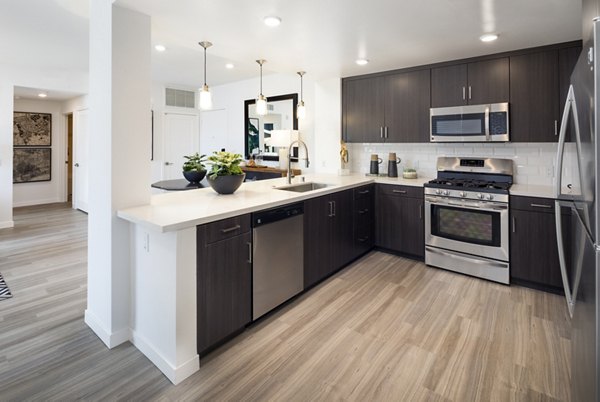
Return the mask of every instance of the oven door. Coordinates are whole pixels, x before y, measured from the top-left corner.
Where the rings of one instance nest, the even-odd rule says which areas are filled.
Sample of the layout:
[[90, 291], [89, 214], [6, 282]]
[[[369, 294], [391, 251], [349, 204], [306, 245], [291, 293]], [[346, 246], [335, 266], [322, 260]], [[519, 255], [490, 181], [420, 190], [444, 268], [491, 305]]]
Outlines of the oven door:
[[425, 216], [426, 245], [503, 261], [509, 261], [508, 221], [508, 204], [492, 202], [465, 200], [453, 200], [441, 197], [427, 196], [425, 200], [426, 211]]

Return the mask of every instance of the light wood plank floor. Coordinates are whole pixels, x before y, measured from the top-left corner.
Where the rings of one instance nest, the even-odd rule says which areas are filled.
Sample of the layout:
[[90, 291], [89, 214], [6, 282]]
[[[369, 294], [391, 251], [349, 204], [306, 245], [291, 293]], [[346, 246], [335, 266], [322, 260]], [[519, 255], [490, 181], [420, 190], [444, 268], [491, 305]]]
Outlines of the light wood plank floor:
[[140, 352], [128, 343], [109, 351], [82, 321], [86, 300], [86, 215], [65, 205], [20, 208], [15, 211], [16, 228], [0, 230], [0, 268], [15, 297], [0, 303], [0, 400], [255, 400], [304, 401], [311, 400], [404, 401], [569, 401], [570, 330], [564, 301], [558, 296], [514, 286], [509, 287], [427, 267], [423, 264], [375, 251], [247, 330], [242, 335], [201, 361], [201, 370], [175, 388]]

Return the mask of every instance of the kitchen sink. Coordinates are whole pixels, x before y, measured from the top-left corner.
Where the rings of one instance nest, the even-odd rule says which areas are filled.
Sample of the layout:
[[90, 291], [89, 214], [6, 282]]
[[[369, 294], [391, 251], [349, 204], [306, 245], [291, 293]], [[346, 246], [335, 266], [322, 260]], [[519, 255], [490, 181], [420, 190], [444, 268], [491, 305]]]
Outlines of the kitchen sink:
[[330, 184], [311, 182], [302, 183], [276, 187], [276, 189], [280, 190], [298, 192], [306, 192], [320, 189], [332, 186]]

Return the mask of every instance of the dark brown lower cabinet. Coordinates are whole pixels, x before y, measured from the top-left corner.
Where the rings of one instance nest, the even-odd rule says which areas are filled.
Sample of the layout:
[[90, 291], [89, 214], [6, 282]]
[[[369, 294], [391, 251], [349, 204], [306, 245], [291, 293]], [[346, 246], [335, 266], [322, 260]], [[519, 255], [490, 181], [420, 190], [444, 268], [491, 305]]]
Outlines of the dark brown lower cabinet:
[[382, 248], [422, 259], [424, 255], [424, 199], [422, 187], [403, 186], [397, 185], [378, 184], [376, 199], [376, 225], [377, 229], [376, 240], [376, 246]]
[[353, 259], [353, 226], [352, 213], [353, 195], [352, 190], [348, 190], [306, 200], [304, 206], [304, 260], [305, 264], [304, 275], [304, 285], [305, 289], [315, 284], [348, 263]]
[[251, 321], [252, 304], [252, 285], [251, 254], [252, 235], [250, 229], [250, 215], [243, 216], [229, 219], [197, 227], [197, 273], [198, 353], [202, 355], [241, 330]]
[[[561, 291], [562, 285], [557, 244], [554, 205], [554, 200], [545, 198], [510, 196], [510, 205], [511, 220], [510, 229], [510, 258], [511, 282], [545, 290]], [[562, 214], [563, 225], [570, 225], [568, 214]], [[569, 248], [567, 243], [565, 248], [568, 253]]]
[[371, 184], [372, 185], [362, 186], [354, 189], [354, 214], [353, 218], [354, 232], [354, 246], [352, 254], [353, 259], [358, 257], [372, 249], [374, 244], [374, 206], [375, 186]]

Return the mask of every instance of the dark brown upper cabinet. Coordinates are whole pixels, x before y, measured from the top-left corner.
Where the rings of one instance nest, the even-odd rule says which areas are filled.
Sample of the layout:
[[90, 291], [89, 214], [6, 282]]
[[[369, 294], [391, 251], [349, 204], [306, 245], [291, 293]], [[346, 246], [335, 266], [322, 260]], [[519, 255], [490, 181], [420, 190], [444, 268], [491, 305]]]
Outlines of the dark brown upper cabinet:
[[430, 79], [430, 69], [425, 69], [402, 73], [348, 80], [344, 80], [342, 101], [343, 105], [343, 137], [348, 142], [427, 142], [429, 137]]
[[431, 107], [439, 107], [458, 106], [470, 104], [481, 104], [507, 102], [509, 98], [509, 61], [507, 57], [494, 59], [435, 68], [431, 69]]
[[582, 47], [571, 47], [558, 50], [550, 50], [518, 55], [510, 57], [510, 136], [512, 142], [556, 142], [558, 138], [564, 104], [570, 81], [570, 77]]
[[558, 50], [548, 51], [514, 56], [510, 57], [510, 137], [512, 142], [550, 142], [557, 141], [559, 118]]

